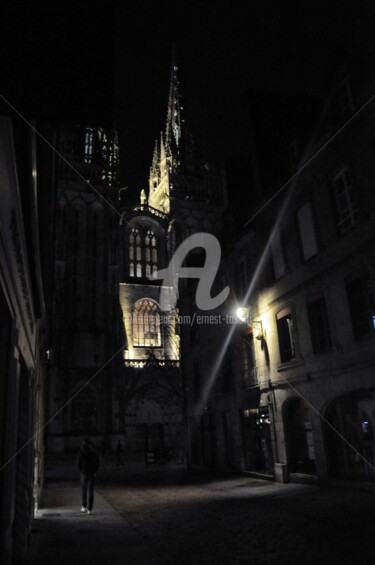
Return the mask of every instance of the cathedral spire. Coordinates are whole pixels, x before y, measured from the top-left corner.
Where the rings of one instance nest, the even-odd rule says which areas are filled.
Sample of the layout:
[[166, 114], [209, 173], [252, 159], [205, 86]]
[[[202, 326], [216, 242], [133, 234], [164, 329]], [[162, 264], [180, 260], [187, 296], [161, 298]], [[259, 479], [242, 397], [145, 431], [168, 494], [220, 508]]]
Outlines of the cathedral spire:
[[178, 74], [178, 68], [176, 58], [176, 53], [175, 46], [173, 46], [172, 53], [172, 62], [170, 83], [168, 104], [165, 141], [166, 148], [172, 152], [176, 151], [178, 154], [180, 145], [182, 132], [182, 126], [181, 111], [179, 87]]
[[157, 174], [159, 166], [159, 160], [160, 156], [159, 153], [158, 140], [155, 140], [155, 143], [153, 155], [151, 167], [151, 174], [153, 175]]
[[165, 160], [166, 156], [166, 145], [163, 138], [163, 132], [161, 132], [160, 135], [160, 162], [162, 162]]

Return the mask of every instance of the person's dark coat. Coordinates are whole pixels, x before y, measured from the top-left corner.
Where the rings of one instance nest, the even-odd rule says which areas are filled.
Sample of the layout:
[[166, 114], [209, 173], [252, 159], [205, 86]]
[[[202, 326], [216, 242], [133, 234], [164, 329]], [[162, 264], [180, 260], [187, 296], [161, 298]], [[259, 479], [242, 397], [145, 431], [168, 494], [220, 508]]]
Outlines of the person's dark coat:
[[81, 449], [78, 455], [78, 468], [80, 473], [87, 474], [93, 474], [97, 472], [99, 468], [99, 458], [97, 454], [94, 450], [90, 445], [84, 445]]

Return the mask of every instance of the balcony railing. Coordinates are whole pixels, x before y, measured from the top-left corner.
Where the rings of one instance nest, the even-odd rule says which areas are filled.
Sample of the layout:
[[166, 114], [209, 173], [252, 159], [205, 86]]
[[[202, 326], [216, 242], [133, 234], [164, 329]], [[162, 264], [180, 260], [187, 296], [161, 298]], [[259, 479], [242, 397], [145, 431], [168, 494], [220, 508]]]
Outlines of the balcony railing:
[[151, 359], [125, 359], [124, 362], [125, 367], [137, 368], [138, 369], [146, 368], [150, 366], [166, 367], [171, 368], [176, 368], [180, 367], [180, 360], [165, 360], [153, 358]]

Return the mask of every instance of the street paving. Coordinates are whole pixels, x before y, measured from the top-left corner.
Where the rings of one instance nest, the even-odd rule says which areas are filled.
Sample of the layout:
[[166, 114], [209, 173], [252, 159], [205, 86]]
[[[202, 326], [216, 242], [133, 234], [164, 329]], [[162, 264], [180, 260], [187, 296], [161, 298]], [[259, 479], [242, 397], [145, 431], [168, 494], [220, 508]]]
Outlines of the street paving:
[[294, 484], [282, 485], [262, 480], [245, 477], [217, 480], [185, 480], [181, 477], [169, 480], [161, 474], [154, 473], [141, 477], [128, 477], [100, 485], [100, 491], [142, 538], [161, 565], [199, 565], [214, 564], [239, 565], [254, 563], [258, 565], [309, 564], [326, 562], [345, 564], [361, 563], [373, 565], [375, 548], [374, 540], [375, 524], [374, 510], [375, 494], [357, 489], [336, 489]]
[[92, 565], [222, 565], [290, 565], [330, 563], [331, 565], [374, 564], [375, 539], [375, 491], [364, 490], [364, 485], [353, 485], [349, 488], [326, 487], [297, 484], [280, 484], [247, 476], [213, 477], [206, 473], [188, 473], [180, 468], [160, 467], [136, 470], [109, 468], [99, 472], [93, 516], [80, 515], [80, 487], [74, 467], [61, 467], [50, 470], [42, 501], [34, 526], [34, 549], [26, 560], [39, 565], [85, 563]]

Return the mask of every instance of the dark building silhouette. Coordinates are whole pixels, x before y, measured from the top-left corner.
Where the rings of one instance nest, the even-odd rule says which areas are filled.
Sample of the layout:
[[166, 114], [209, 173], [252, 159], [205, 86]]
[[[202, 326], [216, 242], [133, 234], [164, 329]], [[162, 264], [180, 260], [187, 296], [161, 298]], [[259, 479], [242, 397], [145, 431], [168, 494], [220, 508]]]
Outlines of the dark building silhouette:
[[[44, 452], [43, 429], [45, 420], [44, 407], [48, 377], [48, 363], [50, 343], [49, 316], [53, 289], [50, 267], [51, 249], [54, 221], [53, 213], [54, 199], [51, 189], [53, 182], [53, 156], [40, 141], [33, 130], [16, 119], [0, 117], [0, 171], [1, 177], [0, 266], [0, 440], [0, 558], [2, 563], [10, 563], [23, 558], [28, 547], [34, 514], [39, 502], [44, 476]], [[44, 124], [35, 124], [31, 127], [37, 127], [47, 139], [52, 139], [52, 130]]]

